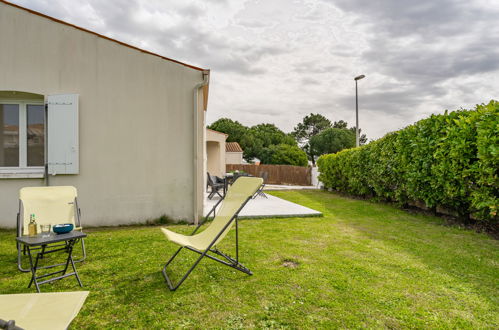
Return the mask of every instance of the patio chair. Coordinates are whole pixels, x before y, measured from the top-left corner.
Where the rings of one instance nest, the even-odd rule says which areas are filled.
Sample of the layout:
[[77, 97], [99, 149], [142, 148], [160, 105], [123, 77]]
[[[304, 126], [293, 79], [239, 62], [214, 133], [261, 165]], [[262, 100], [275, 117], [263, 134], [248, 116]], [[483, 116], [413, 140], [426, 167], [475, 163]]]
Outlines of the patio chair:
[[261, 172], [260, 175], [264, 182], [255, 194], [254, 193], [253, 199], [259, 196], [261, 196], [267, 198], [269, 197], [263, 191], [267, 181], [268, 181], [268, 172]]
[[33, 293], [27, 294], [8, 294], [0, 295], [0, 329], [67, 329], [72, 321], [77, 315], [84, 303], [89, 293], [88, 291], [80, 291], [76, 292]]
[[[161, 228], [167, 239], [181, 246], [167, 262], [163, 268], [162, 272], [168, 286], [171, 291], [175, 291], [185, 280], [202, 259], [206, 257], [238, 270], [249, 275], [253, 275], [251, 271], [239, 262], [238, 231], [238, 223], [237, 218], [239, 213], [259, 188], [263, 181], [261, 178], [251, 177], [239, 177], [229, 189], [224, 199], [221, 199], [212, 209], [204, 219], [189, 236], [179, 234], [164, 228]], [[200, 255], [191, 267], [175, 285], [166, 273], [167, 267], [175, 258], [183, 248], [194, 252]], [[235, 259], [217, 249], [216, 245], [220, 243], [235, 223], [236, 233], [236, 255]], [[215, 211], [219, 204], [221, 204], [213, 220], [205, 230], [200, 233], [196, 233], [200, 227]], [[212, 253], [224, 259], [224, 260], [218, 258], [208, 253]]]
[[224, 180], [216, 176], [211, 176], [210, 173], [207, 173], [207, 184], [210, 188], [211, 189], [209, 195], [208, 194], [208, 199], [212, 199], [215, 194], [216, 194], [221, 198], [223, 198], [223, 195], [218, 191], [222, 190], [223, 191], [225, 187], [225, 183]]
[[[25, 187], [20, 189], [19, 196], [19, 211], [17, 215], [17, 236], [28, 235], [28, 226], [30, 219], [30, 214], [35, 214], [35, 219], [40, 233], [40, 225], [47, 224], [56, 225], [54, 224], [70, 223], [74, 225], [74, 230], [82, 230], [80, 218], [81, 216], [81, 211], [78, 206], [76, 188], [71, 186], [51, 186], [47, 187]], [[23, 268], [22, 263], [22, 257], [26, 251], [21, 248], [21, 244], [17, 242], [18, 259], [17, 257], [18, 269], [23, 272], [31, 272], [30, 268]], [[84, 241], [82, 238], [81, 243], [82, 257], [78, 260], [74, 262], [80, 262], [86, 259], [86, 253]], [[63, 265], [64, 264], [50, 265], [46, 268], [50, 268]], [[57, 243], [50, 246], [54, 247], [58, 245], [62, 246], [66, 243]], [[34, 248], [31, 250], [36, 250], [40, 248]]]

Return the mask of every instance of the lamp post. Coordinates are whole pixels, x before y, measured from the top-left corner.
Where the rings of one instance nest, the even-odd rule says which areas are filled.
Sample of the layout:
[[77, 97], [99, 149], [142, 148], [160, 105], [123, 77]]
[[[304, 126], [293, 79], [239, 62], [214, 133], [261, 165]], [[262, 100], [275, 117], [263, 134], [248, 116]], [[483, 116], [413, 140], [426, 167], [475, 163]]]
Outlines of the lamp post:
[[360, 144], [359, 137], [359, 128], [358, 109], [358, 92], [357, 81], [362, 79], [365, 78], [365, 75], [360, 75], [354, 78], [355, 82], [356, 100], [356, 145], [358, 148]]

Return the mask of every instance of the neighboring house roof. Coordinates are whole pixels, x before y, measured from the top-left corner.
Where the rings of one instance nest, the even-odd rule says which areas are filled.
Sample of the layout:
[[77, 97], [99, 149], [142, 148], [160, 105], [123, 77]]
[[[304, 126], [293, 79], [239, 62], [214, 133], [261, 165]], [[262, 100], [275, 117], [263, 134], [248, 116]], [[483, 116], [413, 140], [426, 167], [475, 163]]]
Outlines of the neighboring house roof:
[[30, 9], [2, 0], [0, 0], [0, 4], [1, 3], [14, 7], [21, 9], [30, 13], [49, 19], [58, 23], [66, 25], [77, 29], [94, 35], [99, 37], [119, 44], [139, 51], [148, 54], [159, 57], [165, 60], [169, 61], [200, 71], [210, 71], [191, 65], [169, 58], [160, 55], [137, 47], [128, 44], [105, 36], [92, 31], [66, 22], [52, 17]]
[[212, 132], [213, 132], [217, 134], [225, 135], [226, 137], [230, 136], [228, 134], [217, 131], [207, 128], [205, 129]]
[[227, 142], [226, 145], [226, 152], [243, 152], [243, 150], [240, 145], [236, 142]]

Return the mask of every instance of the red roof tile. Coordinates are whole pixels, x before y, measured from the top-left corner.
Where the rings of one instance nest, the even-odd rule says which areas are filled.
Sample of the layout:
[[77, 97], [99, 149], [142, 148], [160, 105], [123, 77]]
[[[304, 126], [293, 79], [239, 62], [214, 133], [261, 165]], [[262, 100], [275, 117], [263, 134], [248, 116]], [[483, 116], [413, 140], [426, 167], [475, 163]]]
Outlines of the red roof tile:
[[237, 142], [227, 142], [226, 145], [226, 152], [243, 152], [243, 150]]

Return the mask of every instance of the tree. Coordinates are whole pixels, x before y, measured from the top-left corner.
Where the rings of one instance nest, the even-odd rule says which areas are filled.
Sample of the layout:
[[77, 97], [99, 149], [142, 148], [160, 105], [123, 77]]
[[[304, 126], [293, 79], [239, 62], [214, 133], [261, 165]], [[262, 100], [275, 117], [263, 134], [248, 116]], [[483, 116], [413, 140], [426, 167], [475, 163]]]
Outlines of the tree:
[[240, 143], [242, 137], [244, 137], [248, 130], [248, 128], [237, 121], [234, 121], [228, 118], [221, 118], [216, 121], [207, 127], [210, 129], [227, 134], [228, 134], [227, 142], [236, 142]]
[[277, 145], [272, 145], [266, 148], [263, 148], [260, 159], [263, 164], [273, 164], [288, 165], [303, 166], [307, 166], [308, 162], [306, 153], [302, 150], [296, 145], [282, 144]]
[[[336, 122], [334, 122], [332, 127], [334, 128], [347, 129], [348, 125], [348, 124], [346, 121], [340, 120]], [[361, 129], [359, 129], [359, 143], [360, 145], [364, 145], [367, 141], [367, 138], [365, 134], [361, 134]], [[354, 133], [355, 135], [355, 126], [350, 128]]]
[[334, 122], [332, 127], [334, 128], [345, 129], [347, 128], [348, 124], [346, 121], [340, 120]]
[[291, 134], [296, 140], [312, 162], [315, 167], [315, 156], [312, 151], [309, 144], [310, 139], [318, 134], [324, 130], [332, 127], [331, 122], [321, 114], [315, 114], [311, 113], [311, 114], [304, 117], [302, 122], [298, 123]]
[[228, 118], [221, 118], [207, 127], [209, 128], [224, 133], [228, 134], [227, 142], [238, 142], [243, 150], [243, 156], [245, 160], [249, 162], [256, 158], [262, 159], [264, 149], [274, 145], [284, 144], [296, 146], [296, 142], [293, 137], [285, 133], [273, 124], [261, 124], [253, 126], [249, 128], [236, 121], [234, 121]]
[[262, 146], [260, 141], [259, 141], [249, 132], [249, 128], [243, 125], [237, 121], [227, 118], [221, 118], [216, 121], [207, 127], [210, 129], [227, 134], [228, 136], [226, 142], [238, 142], [243, 150], [243, 158], [247, 161], [251, 161], [257, 155], [259, 150], [261, 150]]
[[263, 144], [261, 140], [256, 136], [254, 132], [248, 130], [246, 134], [242, 137], [240, 141], [237, 141], [240, 145], [243, 150], [243, 157], [247, 162], [251, 162], [255, 158], [259, 158], [263, 148]]
[[261, 140], [263, 147], [268, 147], [272, 145], [285, 144], [292, 145], [296, 146], [297, 144], [293, 137], [285, 133], [273, 124], [260, 124], [254, 126], [250, 128], [250, 132], [256, 137]]
[[350, 129], [342, 128], [329, 128], [320, 133], [312, 138], [310, 142], [310, 146], [314, 154], [319, 156], [325, 154], [335, 153], [344, 149], [355, 147], [356, 143], [356, 139], [355, 132]]
[[[361, 134], [362, 131], [359, 127], [359, 145], [363, 145], [367, 143], [367, 139], [366, 134]], [[356, 135], [356, 127], [354, 126], [349, 129]]]
[[242, 138], [240, 144], [244, 151], [244, 157], [247, 161], [251, 161], [254, 157], [260, 159], [265, 158], [265, 149], [277, 145], [283, 144], [296, 146], [296, 142], [293, 137], [285, 133], [273, 124], [259, 124], [249, 128], [245, 135]]

